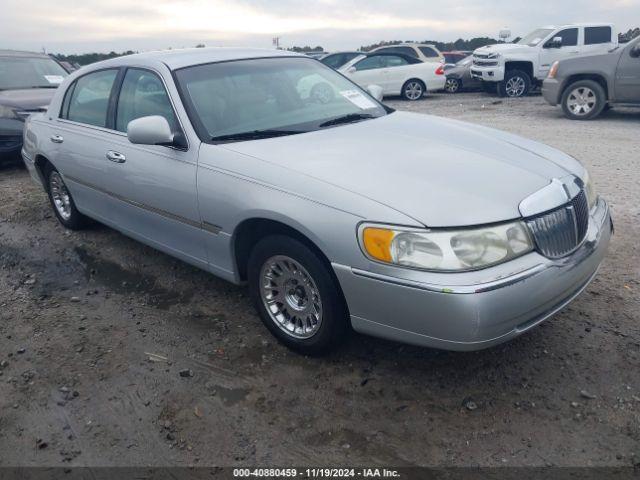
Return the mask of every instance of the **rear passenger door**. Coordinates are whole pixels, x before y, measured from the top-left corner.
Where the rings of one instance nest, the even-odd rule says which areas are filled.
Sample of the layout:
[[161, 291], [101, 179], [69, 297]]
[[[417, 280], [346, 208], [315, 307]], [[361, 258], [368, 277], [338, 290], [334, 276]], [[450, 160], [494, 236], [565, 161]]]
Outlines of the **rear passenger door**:
[[[107, 148], [100, 153], [107, 166], [105, 188], [113, 198], [117, 199], [117, 207], [114, 213], [118, 227], [161, 249], [192, 263], [204, 266], [207, 260], [205, 234], [202, 228], [198, 206], [196, 187], [197, 160], [199, 145], [193, 138], [188, 141], [164, 81], [159, 73], [146, 68], [129, 68], [124, 71], [119, 89], [114, 97], [114, 134]], [[182, 139], [183, 147], [172, 147], [153, 145], [135, 145], [129, 142], [126, 133], [129, 122], [138, 118], [155, 115], [162, 116], [167, 120], [175, 135]]]
[[602, 54], [614, 47], [613, 36], [617, 34], [612, 30], [611, 26], [592, 26], [590, 27], [584, 27], [584, 46], [581, 50], [581, 53], [585, 55]]
[[108, 167], [104, 154], [108, 149], [114, 133], [109, 129], [109, 120], [110, 99], [120, 72], [118, 68], [94, 71], [82, 76], [75, 80], [66, 91], [61, 110], [55, 122], [51, 122], [52, 127], [49, 141], [56, 146], [54, 156], [50, 160], [63, 176], [73, 196], [78, 209], [82, 212], [105, 221], [110, 220], [113, 212], [112, 199], [104, 195], [105, 183]]
[[617, 68], [615, 79], [615, 95], [616, 101], [628, 103], [640, 104], [640, 41], [637, 41], [626, 47], [620, 58]]

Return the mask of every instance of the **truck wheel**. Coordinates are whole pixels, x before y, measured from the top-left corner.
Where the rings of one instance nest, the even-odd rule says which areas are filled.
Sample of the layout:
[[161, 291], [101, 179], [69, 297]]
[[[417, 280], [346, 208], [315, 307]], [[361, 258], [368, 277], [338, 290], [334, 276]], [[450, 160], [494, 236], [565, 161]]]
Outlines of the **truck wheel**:
[[606, 95], [604, 90], [600, 84], [591, 80], [580, 80], [570, 85], [564, 90], [561, 103], [563, 111], [566, 117], [573, 120], [587, 120], [592, 119], [599, 115], [605, 107], [606, 103]]
[[498, 84], [498, 92], [501, 97], [505, 97], [516, 98], [524, 96], [528, 93], [531, 87], [531, 80], [528, 74], [520, 70], [510, 70], [506, 72], [504, 80]]

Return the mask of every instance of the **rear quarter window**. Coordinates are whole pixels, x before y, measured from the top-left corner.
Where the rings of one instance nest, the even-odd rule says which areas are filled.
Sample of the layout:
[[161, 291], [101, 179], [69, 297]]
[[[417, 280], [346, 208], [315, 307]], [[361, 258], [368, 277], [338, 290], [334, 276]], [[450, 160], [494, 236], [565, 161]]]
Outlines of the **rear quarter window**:
[[611, 27], [607, 26], [603, 26], [599, 27], [585, 27], [585, 45], [602, 44], [611, 42], [612, 31]]

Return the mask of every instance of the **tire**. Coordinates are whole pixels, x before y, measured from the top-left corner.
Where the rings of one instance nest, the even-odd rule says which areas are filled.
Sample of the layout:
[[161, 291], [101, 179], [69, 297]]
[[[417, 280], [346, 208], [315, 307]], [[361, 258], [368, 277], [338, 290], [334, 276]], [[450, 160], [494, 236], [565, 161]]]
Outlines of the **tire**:
[[283, 235], [273, 235], [264, 238], [257, 243], [250, 254], [248, 266], [249, 290], [261, 319], [269, 331], [283, 344], [293, 350], [306, 355], [320, 355], [336, 348], [348, 335], [350, 331], [347, 308], [341, 291], [326, 262], [310, 248], [303, 243], [291, 237]]
[[50, 164], [45, 168], [46, 190], [53, 210], [59, 222], [66, 228], [72, 230], [81, 230], [89, 224], [89, 219], [78, 211], [74, 201], [64, 182], [63, 178], [57, 170]]
[[563, 111], [566, 117], [573, 120], [589, 120], [599, 116], [607, 104], [606, 94], [603, 88], [599, 83], [592, 80], [580, 80], [569, 85], [563, 92], [561, 103]]
[[504, 80], [498, 84], [498, 92], [501, 97], [517, 98], [522, 97], [528, 94], [531, 88], [531, 77], [525, 72], [515, 69], [506, 71]]
[[427, 91], [425, 83], [421, 80], [417, 79], [411, 79], [406, 81], [402, 88], [401, 94], [404, 99], [410, 101], [416, 101], [421, 99]]
[[447, 78], [445, 85], [445, 89], [444, 87], [445, 92], [453, 94], [459, 92], [462, 87], [462, 83], [461, 80], [456, 78], [450, 77], [451, 78]]

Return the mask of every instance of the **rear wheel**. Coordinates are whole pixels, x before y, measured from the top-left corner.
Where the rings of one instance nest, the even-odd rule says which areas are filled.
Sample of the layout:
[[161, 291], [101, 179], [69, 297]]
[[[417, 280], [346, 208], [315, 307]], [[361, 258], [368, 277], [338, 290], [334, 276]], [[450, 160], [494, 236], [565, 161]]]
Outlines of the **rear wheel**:
[[526, 95], [530, 91], [531, 85], [531, 78], [527, 73], [520, 70], [510, 70], [506, 72], [504, 80], [498, 84], [498, 93], [503, 97], [518, 98]]
[[45, 170], [45, 175], [47, 191], [51, 205], [57, 218], [64, 227], [73, 230], [78, 230], [83, 228], [89, 223], [89, 219], [78, 211], [70, 192], [69, 192], [62, 176], [54, 167], [49, 164]]
[[447, 78], [445, 85], [445, 91], [448, 93], [456, 93], [460, 90], [461, 86], [461, 82], [459, 79], [453, 78]]
[[321, 259], [317, 253], [300, 241], [284, 235], [274, 235], [262, 239], [253, 249], [249, 259], [248, 274], [250, 292], [263, 323], [278, 340], [286, 346], [303, 354], [314, 355], [323, 353], [336, 347], [349, 334], [347, 309], [340, 290], [325, 261]]
[[426, 92], [426, 88], [425, 83], [418, 79], [410, 79], [403, 85], [402, 92], [402, 97], [407, 100], [411, 101], [415, 101], [422, 98]]
[[575, 120], [588, 120], [596, 117], [602, 112], [606, 105], [606, 95], [602, 86], [598, 83], [592, 80], [580, 80], [568, 86], [563, 93], [562, 100], [562, 108], [566, 117]]

